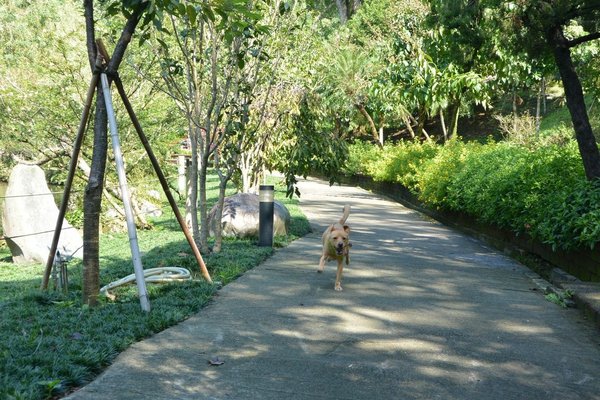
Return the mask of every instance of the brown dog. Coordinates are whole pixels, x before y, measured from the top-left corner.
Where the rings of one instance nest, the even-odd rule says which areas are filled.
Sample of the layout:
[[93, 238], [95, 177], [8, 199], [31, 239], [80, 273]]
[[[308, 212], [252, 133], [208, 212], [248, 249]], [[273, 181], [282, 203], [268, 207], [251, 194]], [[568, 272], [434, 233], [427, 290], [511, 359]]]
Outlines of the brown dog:
[[349, 262], [349, 249], [351, 245], [349, 241], [349, 234], [350, 230], [349, 226], [345, 224], [350, 212], [350, 205], [344, 205], [343, 215], [339, 221], [339, 223], [333, 224], [326, 229], [322, 236], [323, 246], [323, 250], [318, 270], [319, 273], [323, 272], [326, 261], [337, 260], [337, 270], [334, 290], [338, 291], [342, 291], [341, 283], [343, 268], [343, 258], [348, 266]]

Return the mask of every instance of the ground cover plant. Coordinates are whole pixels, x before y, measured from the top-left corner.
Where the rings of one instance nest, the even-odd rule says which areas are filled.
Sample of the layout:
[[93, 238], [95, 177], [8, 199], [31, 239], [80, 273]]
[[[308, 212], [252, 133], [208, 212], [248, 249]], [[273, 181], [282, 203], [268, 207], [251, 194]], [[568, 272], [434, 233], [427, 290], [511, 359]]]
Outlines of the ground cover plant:
[[[39, 291], [44, 265], [15, 265], [10, 262], [10, 254], [6, 247], [0, 248], [0, 310], [2, 317], [0, 328], [0, 399], [44, 399], [59, 396], [88, 382], [111, 363], [116, 355], [133, 343], [184, 320], [204, 306], [219, 287], [202, 281], [196, 261], [170, 209], [166, 204], [163, 216], [153, 221], [154, 229], [137, 232], [144, 268], [167, 266], [182, 266], [193, 272], [193, 280], [169, 284], [147, 284], [152, 310], [149, 314], [141, 312], [135, 285], [114, 289], [114, 300], [102, 297], [101, 305], [93, 308], [81, 305], [81, 262], [69, 263], [69, 294], [56, 291]], [[225, 285], [272, 254], [272, 248], [258, 247], [253, 240], [226, 239], [220, 253], [203, 256], [213, 279]], [[127, 233], [114, 233], [101, 235], [101, 281], [103, 285], [133, 273]], [[299, 209], [297, 201], [285, 198], [285, 186], [276, 184], [276, 198], [286, 204], [292, 216], [291, 231], [287, 237], [275, 237], [274, 247], [284, 246], [292, 240], [307, 233], [311, 228]], [[216, 202], [218, 179], [214, 175], [209, 182], [211, 203]]]

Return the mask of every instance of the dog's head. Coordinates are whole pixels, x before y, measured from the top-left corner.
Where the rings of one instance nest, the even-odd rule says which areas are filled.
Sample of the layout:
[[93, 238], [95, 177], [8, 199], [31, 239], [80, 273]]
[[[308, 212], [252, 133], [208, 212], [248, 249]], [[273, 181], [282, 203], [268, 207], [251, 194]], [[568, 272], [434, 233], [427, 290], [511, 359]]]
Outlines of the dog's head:
[[334, 249], [336, 254], [339, 256], [346, 254], [349, 243], [349, 237], [350, 229], [348, 225], [343, 225], [342, 229], [331, 226], [328, 236], [329, 245]]

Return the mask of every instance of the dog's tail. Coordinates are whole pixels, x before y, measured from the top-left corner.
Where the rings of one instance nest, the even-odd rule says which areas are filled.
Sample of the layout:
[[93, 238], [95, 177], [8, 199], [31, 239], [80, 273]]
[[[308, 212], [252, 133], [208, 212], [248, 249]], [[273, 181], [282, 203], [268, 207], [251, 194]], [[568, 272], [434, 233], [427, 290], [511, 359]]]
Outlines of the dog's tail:
[[342, 225], [344, 225], [349, 215], [350, 211], [350, 205], [345, 205], [343, 209], [343, 214], [339, 222]]

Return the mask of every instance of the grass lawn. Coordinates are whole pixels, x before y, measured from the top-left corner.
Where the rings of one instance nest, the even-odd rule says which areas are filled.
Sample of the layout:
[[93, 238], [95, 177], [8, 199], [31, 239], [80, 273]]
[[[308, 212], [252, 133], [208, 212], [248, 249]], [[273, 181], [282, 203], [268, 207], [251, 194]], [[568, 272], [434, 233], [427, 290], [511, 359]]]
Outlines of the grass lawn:
[[[166, 203], [163, 216], [153, 221], [154, 229], [137, 232], [144, 268], [167, 266], [180, 266], [189, 269], [193, 275], [193, 280], [175, 283], [147, 285], [152, 311], [147, 314], [141, 311], [135, 285], [119, 288], [111, 292], [117, 296], [113, 301], [103, 298], [99, 307], [90, 308], [81, 304], [82, 262], [74, 261], [69, 264], [69, 294], [55, 291], [41, 292], [40, 288], [44, 265], [15, 265], [10, 262], [10, 254], [6, 246], [0, 248], [0, 399], [45, 399], [58, 397], [90, 381], [113, 361], [116, 355], [133, 343], [147, 337], [186, 319], [204, 306], [218, 289], [202, 280], [197, 263], [171, 210]], [[256, 246], [255, 241], [224, 239], [222, 253], [203, 256], [213, 280], [227, 284], [271, 255], [273, 249]], [[102, 235], [101, 240], [100, 278], [103, 285], [133, 273], [127, 233]], [[280, 247], [309, 232], [310, 226], [298, 206], [297, 200], [285, 199], [285, 187], [276, 184], [276, 199], [285, 203], [292, 216], [290, 235], [275, 238], [274, 245]], [[210, 204], [216, 202], [217, 184], [214, 178], [209, 183]]]

